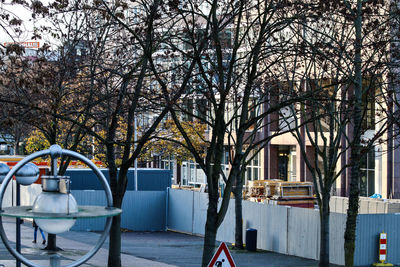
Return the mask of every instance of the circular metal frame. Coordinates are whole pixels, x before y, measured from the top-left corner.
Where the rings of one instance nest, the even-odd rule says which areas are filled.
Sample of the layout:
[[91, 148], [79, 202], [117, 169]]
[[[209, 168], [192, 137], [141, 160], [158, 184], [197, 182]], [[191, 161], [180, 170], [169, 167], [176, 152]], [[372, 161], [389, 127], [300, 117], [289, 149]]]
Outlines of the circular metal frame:
[[[54, 159], [64, 155], [73, 157], [82, 161], [93, 170], [99, 179], [102, 185], [106, 195], [107, 208], [113, 209], [113, 203], [111, 191], [107, 181], [105, 177], [95, 165], [94, 163], [82, 155], [76, 152], [70, 150], [66, 150], [57, 145], [52, 145], [49, 149], [43, 150], [32, 154], [23, 159], [15, 165], [5, 177], [0, 187], [0, 207], [2, 207], [3, 198], [7, 186], [15, 173], [25, 164], [39, 157], [46, 155], [50, 155]], [[100, 248], [106, 239], [111, 227], [112, 221], [112, 217], [107, 217], [106, 224], [104, 230], [95, 246], [82, 257], [73, 263], [63, 266], [66, 267], [75, 267], [84, 263], [92, 257]], [[4, 244], [11, 254], [26, 265], [33, 267], [45, 267], [31, 262], [21, 254], [16, 251], [10, 244], [3, 227], [2, 216], [0, 216], [0, 235]], [[54, 164], [58, 164], [56, 160]]]
[[110, 217], [115, 216], [121, 213], [121, 210], [117, 208], [106, 208], [102, 206], [78, 206], [78, 212], [74, 213], [61, 213], [53, 214], [55, 213], [32, 212], [32, 206], [14, 206], [12, 207], [3, 208], [3, 212], [0, 213], [2, 217], [24, 218], [43, 219], [72, 219], [89, 218]]

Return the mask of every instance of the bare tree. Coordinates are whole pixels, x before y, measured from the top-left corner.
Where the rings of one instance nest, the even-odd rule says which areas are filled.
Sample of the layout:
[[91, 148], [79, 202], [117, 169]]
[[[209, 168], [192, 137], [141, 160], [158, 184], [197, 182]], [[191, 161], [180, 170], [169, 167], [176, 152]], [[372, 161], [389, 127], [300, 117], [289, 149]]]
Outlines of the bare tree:
[[[356, 3], [327, 1], [316, 6], [313, 12], [302, 21], [297, 34], [302, 41], [299, 51], [300, 61], [303, 66], [304, 80], [297, 84], [312, 93], [312, 97], [307, 100], [292, 107], [292, 113], [295, 117], [294, 135], [298, 141], [307, 167], [313, 178], [320, 211], [321, 233], [320, 266], [329, 266], [329, 202], [334, 183], [338, 177], [343, 177], [342, 189], [346, 190], [345, 174], [350, 167], [350, 195], [344, 247], [346, 266], [353, 266], [356, 219], [358, 211], [358, 202], [360, 191], [360, 168], [361, 160], [375, 145], [387, 141], [382, 139], [391, 122], [387, 108], [390, 101], [390, 95], [385, 78], [388, 66], [387, 55], [387, 45], [390, 39], [386, 27], [391, 18], [383, 3], [372, 3], [360, 1]], [[351, 157], [346, 160], [348, 153]], [[311, 149], [307, 150], [307, 144]]]
[[[121, 207], [127, 185], [127, 172], [137, 158], [168, 111], [169, 105], [165, 98], [174, 103], [178, 100], [185, 84], [161, 92], [154, 82], [152, 73], [166, 73], [156, 62], [167, 53], [162, 47], [163, 39], [170, 39], [170, 33], [176, 22], [175, 17], [166, 15], [167, 10], [161, 5], [160, 1], [148, 2], [139, 1], [130, 3], [120, 2], [113, 4], [103, 2], [96, 6], [96, 2], [91, 8], [99, 17], [94, 21], [90, 21], [91, 15], [87, 13], [88, 21], [92, 30], [91, 48], [93, 48], [91, 56], [95, 61], [93, 65], [93, 70], [88, 76], [94, 86], [91, 89], [96, 105], [91, 112], [91, 119], [95, 122], [93, 127], [101, 132], [92, 131], [90, 132], [105, 148], [107, 164], [110, 176], [110, 185], [113, 196], [114, 206]], [[121, 218], [118, 216], [113, 218], [110, 235], [109, 266], [121, 266], [120, 256], [121, 242], [120, 226]], [[140, 122], [144, 116], [148, 122], [139, 124], [141, 130], [137, 142], [134, 141], [134, 133], [139, 130], [135, 126], [135, 119]], [[126, 7], [130, 7], [134, 12], [127, 14], [123, 13]], [[188, 78], [191, 72], [189, 69], [187, 73]]]
[[307, 7], [298, 3], [294, 12], [291, 2], [282, 2], [264, 1], [260, 3], [254, 3], [248, 6], [246, 19], [241, 26], [241, 30], [246, 33], [241, 36], [244, 44], [242, 50], [247, 51], [238, 61], [236, 72], [236, 82], [232, 91], [231, 102], [228, 111], [227, 132], [228, 146], [230, 150], [230, 171], [227, 180], [233, 178], [235, 182], [234, 192], [235, 198], [235, 213], [236, 217], [235, 244], [236, 248], [243, 248], [243, 230], [242, 207], [243, 180], [248, 165], [263, 148], [267, 147], [269, 141], [275, 137], [292, 130], [283, 128], [279, 129], [272, 134], [268, 131], [272, 124], [277, 124], [279, 116], [275, 116], [279, 111], [292, 103], [305, 99], [304, 95], [298, 91], [280, 98], [282, 91], [278, 89], [278, 80], [283, 78], [278, 76], [279, 63], [288, 59], [295, 51], [288, 34], [285, 34], [291, 24], [305, 15]]
[[[286, 3], [235, 1], [213, 1], [207, 5], [199, 6], [191, 2], [181, 7], [174, 6], [176, 12], [182, 16], [183, 23], [179, 26], [185, 34], [184, 42], [187, 47], [181, 52], [186, 52], [186, 56], [194, 59], [196, 64], [187, 87], [186, 92], [177, 103], [171, 103], [170, 114], [185, 140], [185, 145], [191, 152], [197, 163], [204, 172], [207, 180], [209, 201], [208, 205], [202, 265], [207, 266], [214, 251], [217, 231], [225, 216], [228, 206], [233, 185], [237, 180], [241, 180], [247, 156], [253, 148], [259, 149], [268, 139], [258, 140], [257, 144], [250, 141], [255, 135], [249, 138], [245, 135], [247, 130], [256, 126], [255, 134], [266, 114], [280, 109], [277, 105], [262, 114], [253, 117], [249, 114], [265, 103], [265, 95], [264, 88], [258, 84], [261, 78], [279, 57], [271, 57], [275, 51], [273, 45], [264, 45], [274, 33], [281, 30], [289, 23], [292, 18], [285, 16], [292, 7]], [[181, 119], [186, 117], [207, 125], [208, 129], [207, 146], [204, 158], [202, 149], [198, 150], [192, 142], [188, 132], [181, 124]], [[234, 143], [231, 160], [232, 168], [227, 176], [223, 171], [223, 156], [229, 141]], [[165, 77], [155, 75], [163, 91], [167, 91], [168, 87]], [[219, 205], [219, 187], [221, 180], [225, 184], [221, 204]], [[244, 149], [246, 142], [251, 145], [248, 150]], [[241, 209], [239, 204], [239, 219]], [[262, 100], [253, 101], [257, 98]], [[235, 128], [239, 131], [234, 133]]]

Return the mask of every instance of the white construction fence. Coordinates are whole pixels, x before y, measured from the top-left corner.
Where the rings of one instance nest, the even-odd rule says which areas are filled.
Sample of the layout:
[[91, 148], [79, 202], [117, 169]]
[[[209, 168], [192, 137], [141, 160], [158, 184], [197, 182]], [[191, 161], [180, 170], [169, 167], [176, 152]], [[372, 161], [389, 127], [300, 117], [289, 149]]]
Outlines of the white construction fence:
[[[247, 228], [257, 229], [257, 248], [270, 251], [318, 260], [319, 256], [320, 231], [319, 210], [272, 205], [243, 201], [243, 213], [244, 233]], [[400, 253], [396, 253], [400, 248], [400, 234], [397, 229], [400, 224], [400, 215], [396, 214], [362, 214], [358, 216], [355, 258], [355, 266], [369, 266], [373, 263], [378, 261], [378, 234], [384, 230], [388, 235], [388, 262], [395, 264], [400, 264]], [[167, 225], [169, 229], [200, 235], [204, 235], [204, 227], [206, 219], [206, 213], [208, 198], [207, 194], [192, 191], [178, 190], [169, 190], [168, 215]], [[346, 213], [331, 213], [330, 220], [330, 263], [344, 265], [344, 234], [346, 219]], [[225, 218], [217, 233], [217, 240], [231, 243], [235, 242], [235, 221], [234, 202], [232, 198]]]

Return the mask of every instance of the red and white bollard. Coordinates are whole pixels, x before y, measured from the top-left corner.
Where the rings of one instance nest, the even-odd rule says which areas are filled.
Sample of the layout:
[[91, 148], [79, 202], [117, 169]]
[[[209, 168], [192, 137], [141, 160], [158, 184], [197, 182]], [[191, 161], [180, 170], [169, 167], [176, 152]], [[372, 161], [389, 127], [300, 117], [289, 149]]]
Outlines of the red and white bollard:
[[375, 263], [372, 265], [377, 266], [393, 266], [393, 264], [384, 262], [387, 260], [387, 235], [385, 232], [381, 232], [383, 233], [380, 233], [379, 242], [379, 259], [380, 263]]

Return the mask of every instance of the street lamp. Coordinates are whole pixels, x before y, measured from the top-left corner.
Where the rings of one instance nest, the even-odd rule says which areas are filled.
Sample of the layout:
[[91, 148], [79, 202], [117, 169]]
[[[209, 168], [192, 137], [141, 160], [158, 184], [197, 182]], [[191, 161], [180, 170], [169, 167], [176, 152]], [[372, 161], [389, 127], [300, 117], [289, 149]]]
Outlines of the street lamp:
[[[67, 265], [69, 267], [79, 266], [91, 258], [103, 244], [110, 230], [113, 216], [119, 215], [122, 211], [113, 207], [112, 197], [110, 188], [106, 179], [99, 169], [88, 159], [80, 154], [73, 151], [62, 149], [57, 145], [53, 145], [48, 149], [34, 153], [22, 160], [9, 171], [0, 187], [0, 207], [1, 207], [6, 187], [13, 176], [20, 169], [29, 162], [37, 158], [47, 155], [51, 156], [53, 171], [52, 176], [43, 177], [42, 187], [43, 191], [36, 199], [33, 206], [19, 206], [3, 208], [0, 212], [0, 236], [9, 252], [18, 260], [31, 267], [41, 267], [41, 266], [31, 262], [22, 255], [10, 245], [4, 230], [2, 222], [2, 216], [20, 218], [33, 218], [42, 229], [50, 233], [56, 234], [67, 231], [72, 227], [76, 219], [83, 218], [92, 218], [107, 217], [105, 228], [96, 245], [86, 254], [81, 258], [71, 264]], [[107, 206], [78, 206], [75, 199], [70, 192], [69, 181], [69, 177], [58, 176], [57, 167], [57, 159], [62, 156], [67, 156], [75, 158], [83, 162], [94, 171], [102, 185], [106, 195]], [[50, 259], [50, 266], [60, 266], [60, 261], [58, 256], [52, 256]]]
[[[69, 189], [69, 177], [44, 176], [46, 177], [42, 177], [42, 186], [43, 192], [36, 198], [32, 208], [32, 212], [38, 213], [61, 214], [73, 214], [78, 212], [78, 206], [76, 201]], [[53, 234], [57, 234], [68, 231], [75, 223], [76, 220], [72, 219], [37, 219], [36, 222], [39, 227], [46, 232]], [[48, 203], [55, 203], [55, 205], [48, 205]]]
[[2, 183], [2, 181], [3, 181], [5, 177], [8, 173], [10, 169], [7, 164], [3, 163], [0, 163], [0, 183]]
[[17, 183], [18, 184], [26, 186], [33, 184], [39, 177], [39, 169], [34, 163], [30, 162], [20, 168], [15, 174]]

